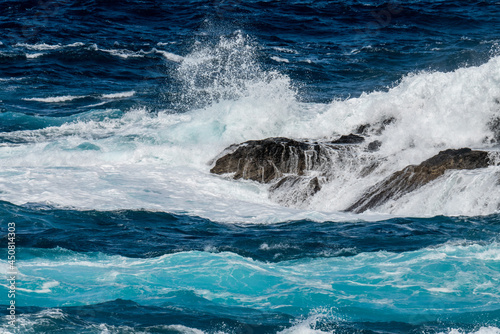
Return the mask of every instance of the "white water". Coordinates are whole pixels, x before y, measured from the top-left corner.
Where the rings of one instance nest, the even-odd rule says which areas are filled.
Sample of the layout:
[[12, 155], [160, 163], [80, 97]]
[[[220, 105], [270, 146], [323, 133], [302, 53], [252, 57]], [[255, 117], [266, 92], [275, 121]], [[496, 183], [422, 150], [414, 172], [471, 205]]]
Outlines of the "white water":
[[23, 100], [28, 101], [32, 101], [50, 103], [54, 103], [72, 101], [72, 100], [85, 98], [87, 96], [78, 96], [67, 95], [63, 96], [59, 96], [42, 98], [23, 98]]
[[24, 101], [33, 101], [47, 103], [56, 103], [72, 101], [78, 99], [90, 98], [115, 99], [125, 98], [134, 96], [136, 92], [134, 91], [126, 91], [128, 92], [123, 92], [107, 94], [103, 94], [98, 96], [86, 95], [80, 95], [76, 96], [70, 95], [58, 96], [38, 98], [37, 97], [23, 98]]
[[[240, 33], [232, 38], [223, 38], [213, 47], [196, 47], [190, 55], [174, 59], [180, 63], [176, 76], [185, 83], [184, 101], [197, 106], [185, 113], [173, 114], [168, 109], [153, 116], [146, 108], [129, 110], [120, 117], [115, 116], [117, 110], [97, 110], [69, 119], [65, 124], [37, 130], [0, 133], [1, 137], [20, 144], [1, 144], [0, 149], [0, 199], [16, 203], [41, 202], [59, 206], [99, 209], [141, 208], [173, 212], [184, 212], [222, 221], [241, 221], [264, 222], [306, 218], [316, 220], [381, 219], [391, 215], [413, 216], [446, 215], [479, 215], [497, 212], [500, 204], [499, 167], [470, 171], [455, 171], [447, 178], [442, 178], [392, 203], [387, 203], [372, 213], [354, 215], [338, 212], [349, 206], [371, 186], [398, 170], [410, 164], [417, 164], [444, 149], [466, 147], [495, 150], [491, 141], [495, 136], [488, 123], [500, 116], [500, 57], [494, 57], [482, 66], [462, 68], [450, 73], [426, 72], [408, 75], [387, 92], [375, 92], [346, 100], [340, 100], [327, 104], [300, 103], [290, 78], [277, 72], [265, 72], [255, 61], [255, 49]], [[372, 134], [365, 145], [375, 139], [382, 141], [380, 151], [373, 153], [359, 153], [369, 157], [361, 163], [338, 167], [333, 177], [304, 209], [283, 208], [268, 199], [267, 186], [248, 181], [234, 181], [208, 173], [212, 160], [227, 146], [249, 140], [278, 136], [319, 139], [336, 137], [353, 132], [359, 125], [379, 123], [390, 116], [396, 120], [380, 134]], [[51, 103], [71, 100], [80, 96], [25, 97], [25, 99]], [[381, 165], [365, 179], [357, 174], [372, 161], [382, 161]], [[133, 91], [102, 96], [102, 98], [125, 98], [131, 96]], [[222, 74], [214, 78], [206, 74], [214, 72]], [[40, 45], [33, 49], [41, 50], [49, 47]]]

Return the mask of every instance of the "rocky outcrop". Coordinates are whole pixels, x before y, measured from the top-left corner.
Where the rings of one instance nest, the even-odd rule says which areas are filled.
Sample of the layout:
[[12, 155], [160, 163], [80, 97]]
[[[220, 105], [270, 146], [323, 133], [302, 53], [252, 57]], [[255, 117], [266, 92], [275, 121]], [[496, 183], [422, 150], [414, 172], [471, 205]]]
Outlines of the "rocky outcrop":
[[248, 179], [264, 183], [268, 183], [283, 176], [285, 174], [303, 175], [306, 169], [310, 169], [320, 162], [321, 156], [321, 148], [319, 144], [315, 143], [300, 142], [292, 139], [284, 138], [270, 138], [262, 140], [248, 141], [233, 148], [233, 152], [224, 155], [216, 161], [215, 166], [211, 169], [211, 173], [220, 174], [234, 173], [233, 179]]
[[361, 198], [349, 207], [346, 211], [351, 211], [356, 213], [360, 213], [367, 210], [381, 205], [390, 200], [395, 200], [408, 193], [417, 189], [441, 176], [448, 170], [455, 170], [485, 168], [489, 166], [490, 162], [488, 153], [483, 151], [477, 151], [466, 148], [455, 150], [450, 149], [442, 152], [418, 165], [412, 165], [394, 173], [389, 177], [374, 186]]
[[[384, 167], [383, 158], [374, 153], [381, 146], [381, 142], [377, 140], [367, 143], [364, 136], [353, 134], [328, 141], [300, 141], [281, 137], [250, 141], [227, 148], [219, 157], [210, 172], [216, 174], [227, 174], [234, 179], [244, 179], [269, 184], [269, 196], [273, 200], [287, 206], [304, 207], [317, 192], [321, 190], [322, 185], [345, 175], [344, 170], [348, 169], [351, 176], [362, 178]], [[377, 207], [391, 200], [396, 200], [404, 195], [416, 190], [444, 175], [447, 170], [467, 170], [487, 167], [497, 162], [490, 161], [491, 155], [487, 152], [464, 148], [445, 150], [418, 165], [408, 166], [374, 185], [360, 198], [345, 210], [359, 213]], [[390, 124], [392, 120], [380, 124], [384, 126]]]
[[354, 146], [365, 141], [364, 137], [357, 135], [351, 134], [332, 141], [299, 141], [281, 137], [250, 141], [227, 148], [216, 161], [211, 173], [222, 175], [228, 174], [235, 179], [253, 180], [262, 183], [270, 183], [269, 196], [275, 201], [287, 206], [302, 206], [308, 203], [309, 199], [321, 189], [321, 184], [326, 181], [336, 165], [344, 165], [349, 164], [348, 160], [358, 156], [349, 150]]
[[238, 145], [234, 145], [223, 152], [221, 157], [217, 159], [210, 173], [219, 174], [219, 175], [232, 173], [233, 179], [245, 179], [257, 181], [263, 183], [269, 183], [279, 179], [288, 174], [299, 176], [305, 175], [306, 171], [316, 171], [321, 169], [331, 162], [331, 156], [330, 152], [350, 145], [345, 144], [356, 144], [364, 141], [363, 137], [351, 134], [330, 142], [304, 141], [299, 141], [282, 137], [260, 140], [248, 141]]

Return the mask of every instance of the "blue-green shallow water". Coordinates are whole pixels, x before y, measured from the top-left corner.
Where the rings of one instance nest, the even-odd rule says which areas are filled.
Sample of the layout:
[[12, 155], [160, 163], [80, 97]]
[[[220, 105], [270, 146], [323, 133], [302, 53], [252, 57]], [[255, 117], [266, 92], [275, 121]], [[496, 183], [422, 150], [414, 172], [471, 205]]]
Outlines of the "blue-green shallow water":
[[[376, 222], [322, 222], [302, 221], [265, 225], [215, 223], [203, 218], [146, 211], [115, 211], [109, 212], [64, 210], [38, 206], [18, 206], [2, 202], [2, 221], [15, 222], [17, 232], [18, 290], [16, 294], [22, 328], [37, 332], [73, 332], [92, 333], [107, 330], [122, 333], [133, 331], [168, 333], [185, 332], [184, 326], [209, 332], [250, 333], [275, 333], [287, 328], [298, 332], [311, 328], [320, 331], [347, 333], [402, 333], [439, 332], [453, 327], [471, 331], [487, 326], [498, 327], [500, 279], [499, 216], [469, 217], [399, 218]], [[6, 305], [7, 288], [3, 285], [0, 295]]]

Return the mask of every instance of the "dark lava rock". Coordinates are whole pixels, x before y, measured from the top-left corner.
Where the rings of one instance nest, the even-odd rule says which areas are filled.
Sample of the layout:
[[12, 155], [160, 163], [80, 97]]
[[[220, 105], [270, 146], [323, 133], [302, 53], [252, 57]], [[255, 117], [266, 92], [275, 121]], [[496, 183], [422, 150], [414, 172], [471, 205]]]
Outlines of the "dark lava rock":
[[234, 151], [224, 155], [216, 161], [215, 165], [210, 172], [216, 174], [234, 173], [233, 179], [248, 179], [264, 183], [268, 183], [283, 176], [285, 174], [304, 175], [305, 169], [314, 169], [315, 166], [321, 164], [322, 160], [327, 158], [321, 154], [322, 148], [320, 144], [316, 143], [301, 142], [291, 139], [278, 137], [280, 138], [270, 138], [262, 140], [248, 141], [235, 147]]
[[348, 134], [350, 135], [344, 135], [340, 137], [340, 138], [336, 140], [331, 142], [333, 144], [358, 144], [364, 142], [365, 138], [361, 136], [353, 134]]
[[392, 199], [396, 199], [408, 193], [417, 189], [441, 176], [448, 170], [474, 169], [487, 167], [491, 164], [488, 153], [483, 151], [474, 151], [468, 148], [463, 148], [456, 150], [450, 149], [439, 153], [417, 166], [413, 165], [407, 167], [400, 171], [395, 172], [394, 174], [374, 186], [360, 199], [350, 206], [347, 210], [360, 213], [383, 204]]

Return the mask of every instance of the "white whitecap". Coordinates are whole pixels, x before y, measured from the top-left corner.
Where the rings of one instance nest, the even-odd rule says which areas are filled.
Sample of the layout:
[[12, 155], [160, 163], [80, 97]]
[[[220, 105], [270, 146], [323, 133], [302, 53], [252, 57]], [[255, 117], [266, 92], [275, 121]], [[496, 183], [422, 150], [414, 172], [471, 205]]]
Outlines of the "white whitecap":
[[273, 47], [274, 50], [285, 53], [293, 54], [297, 54], [299, 53], [295, 50], [289, 48], [279, 47]]
[[24, 101], [32, 101], [49, 103], [53, 103], [66, 102], [78, 99], [86, 98], [88, 96], [78, 96], [67, 95], [63, 96], [57, 96], [53, 97], [37, 98], [36, 97], [30, 98], [23, 98]]
[[126, 92], [116, 93], [106, 94], [102, 94], [101, 97], [107, 99], [113, 99], [124, 98], [134, 96], [136, 92], [134, 91], [128, 91]]
[[43, 43], [34, 44], [20, 43], [15, 44], [14, 47], [22, 47], [29, 50], [43, 51], [56, 50], [68, 47], [77, 47], [85, 45], [84, 43], [78, 42], [74, 42], [76, 43], [66, 44], [68, 45], [54, 44], [54, 45]]
[[99, 50], [124, 59], [133, 58], [140, 58], [144, 57], [146, 53], [143, 51], [136, 52], [124, 49], [116, 49], [112, 50], [104, 49], [99, 49]]
[[61, 44], [52, 45], [44, 43], [36, 44], [18, 43], [13, 46], [15, 47], [21, 47], [25, 48], [29, 50], [34, 50], [41, 51], [54, 50], [59, 49], [63, 47]]
[[162, 55], [165, 58], [171, 61], [178, 62], [182, 62], [184, 59], [184, 57], [171, 53], [166, 51], [154, 49], [155, 52]]
[[31, 54], [26, 54], [26, 58], [29, 59], [35, 59], [39, 57], [44, 55], [44, 53], [35, 53]]
[[479, 330], [475, 331], [467, 331], [459, 329], [450, 329], [449, 331], [445, 332], [441, 332], [438, 334], [500, 334], [500, 328], [491, 326], [487, 326], [489, 327], [481, 327]]
[[280, 62], [289, 63], [289, 60], [284, 58], [281, 58], [276, 56], [272, 56], [271, 59], [277, 62]]

